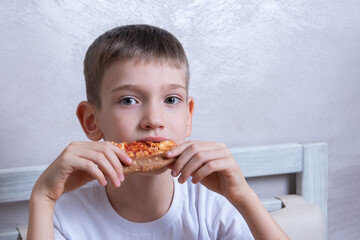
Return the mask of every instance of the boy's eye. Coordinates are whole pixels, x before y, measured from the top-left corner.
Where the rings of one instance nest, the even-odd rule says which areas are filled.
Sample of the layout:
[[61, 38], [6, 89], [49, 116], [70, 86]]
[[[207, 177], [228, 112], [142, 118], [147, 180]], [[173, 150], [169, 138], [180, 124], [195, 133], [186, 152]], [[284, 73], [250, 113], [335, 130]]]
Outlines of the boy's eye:
[[176, 104], [181, 100], [178, 98], [173, 96], [171, 97], [166, 98], [164, 102], [168, 104]]
[[136, 104], [137, 102], [134, 98], [126, 97], [127, 98], [122, 98], [119, 102], [125, 105], [129, 105]]

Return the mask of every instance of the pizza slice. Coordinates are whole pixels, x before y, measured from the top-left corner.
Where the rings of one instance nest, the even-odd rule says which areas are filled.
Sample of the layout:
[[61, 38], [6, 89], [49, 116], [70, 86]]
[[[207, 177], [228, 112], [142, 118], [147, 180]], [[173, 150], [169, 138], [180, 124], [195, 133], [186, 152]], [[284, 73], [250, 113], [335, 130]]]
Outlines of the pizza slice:
[[125, 175], [133, 174], [134, 173], [152, 171], [157, 170], [174, 163], [177, 158], [169, 158], [165, 157], [165, 153], [177, 145], [173, 141], [151, 142], [142, 142], [134, 141], [136, 142], [128, 143], [124, 142], [122, 143], [118, 143], [112, 142], [112, 144], [118, 147], [127, 153], [127, 154], [134, 162], [130, 165], [123, 165], [123, 171]]

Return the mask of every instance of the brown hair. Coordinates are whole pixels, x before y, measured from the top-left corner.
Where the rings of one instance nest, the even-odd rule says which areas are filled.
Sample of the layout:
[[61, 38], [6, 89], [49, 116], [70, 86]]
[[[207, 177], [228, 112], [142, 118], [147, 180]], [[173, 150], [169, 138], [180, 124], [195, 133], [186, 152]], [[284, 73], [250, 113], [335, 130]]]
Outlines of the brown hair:
[[148, 25], [127, 25], [115, 28], [106, 32], [100, 36], [92, 43], [87, 51], [84, 61], [84, 72], [86, 87], [87, 98], [89, 102], [94, 104], [100, 109], [101, 105], [100, 96], [100, 91], [101, 83], [104, 71], [110, 64], [116, 60], [136, 59], [138, 60], [149, 61], [161, 59], [178, 68], [184, 68], [186, 76], [186, 86], [188, 89], [189, 79], [189, 70], [188, 61], [184, 50], [181, 44], [172, 34], [165, 30], [160, 28]]

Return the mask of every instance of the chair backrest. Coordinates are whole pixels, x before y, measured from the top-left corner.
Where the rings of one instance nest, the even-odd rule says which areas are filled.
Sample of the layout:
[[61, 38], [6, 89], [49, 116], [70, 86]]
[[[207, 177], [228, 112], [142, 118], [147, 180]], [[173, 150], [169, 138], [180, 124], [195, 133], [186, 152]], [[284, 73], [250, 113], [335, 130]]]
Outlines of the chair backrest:
[[[243, 171], [246, 177], [257, 177], [273, 175], [296, 173], [296, 194], [304, 199], [306, 203], [319, 206], [324, 219], [325, 237], [326, 239], [327, 225], [327, 143], [311, 143], [303, 144], [291, 143], [286, 144], [263, 146], [259, 146], [243, 148], [235, 148], [231, 149], [234, 157]], [[269, 212], [282, 209], [283, 203], [276, 195], [274, 198], [262, 199], [263, 204]]]

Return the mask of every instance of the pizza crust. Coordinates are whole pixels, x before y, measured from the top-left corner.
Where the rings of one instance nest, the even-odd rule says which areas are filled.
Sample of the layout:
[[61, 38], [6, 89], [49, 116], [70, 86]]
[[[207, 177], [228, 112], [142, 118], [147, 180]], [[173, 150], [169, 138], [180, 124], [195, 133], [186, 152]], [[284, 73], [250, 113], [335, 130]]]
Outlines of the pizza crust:
[[177, 158], [168, 158], [163, 154], [156, 154], [158, 155], [146, 156], [138, 156], [132, 157], [133, 163], [130, 165], [123, 165], [123, 171], [124, 175], [127, 175], [135, 173], [152, 171], [157, 170], [158, 170], [171, 164], [175, 162]]

